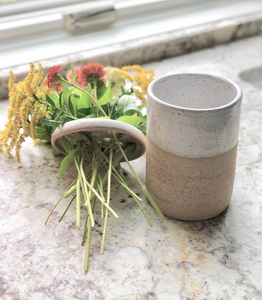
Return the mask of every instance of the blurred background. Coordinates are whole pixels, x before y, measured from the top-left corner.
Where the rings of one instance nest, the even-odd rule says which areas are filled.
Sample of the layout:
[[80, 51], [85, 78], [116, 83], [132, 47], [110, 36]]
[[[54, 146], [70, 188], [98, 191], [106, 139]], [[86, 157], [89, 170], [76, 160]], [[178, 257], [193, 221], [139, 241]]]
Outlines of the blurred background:
[[66, 73], [70, 61], [74, 65], [84, 64], [88, 62], [98, 62], [105, 65], [118, 66], [129, 64], [141, 64], [198, 50], [203, 48], [210, 47], [248, 36], [257, 35], [261, 29], [262, 23], [262, 0], [114, 0], [110, 1], [62, 0], [0, 0], [0, 98], [7, 98], [7, 89], [6, 84], [10, 69], [22, 77], [28, 70], [28, 61], [42, 62], [46, 70], [54, 65], [61, 64]]

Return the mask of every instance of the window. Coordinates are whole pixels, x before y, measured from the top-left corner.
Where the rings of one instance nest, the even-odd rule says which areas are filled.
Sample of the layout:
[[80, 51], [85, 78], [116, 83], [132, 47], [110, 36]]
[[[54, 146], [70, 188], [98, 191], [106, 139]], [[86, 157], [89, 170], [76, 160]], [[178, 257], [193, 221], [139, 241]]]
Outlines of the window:
[[[104, 56], [125, 51], [140, 48], [159, 43], [168, 43], [171, 34], [173, 39], [181, 37], [180, 32], [184, 34], [192, 34], [196, 28], [206, 25], [250, 14], [254, 14], [262, 10], [262, 0], [133, 0], [116, 0], [112, 1], [92, 0], [21, 0], [7, 3], [0, 2], [0, 77], [8, 76], [8, 70], [17, 66], [16, 73], [22, 72], [26, 69], [29, 61], [42, 61], [47, 66], [57, 63], [57, 57], [60, 64]], [[157, 51], [161, 54], [161, 45]]]
[[70, 31], [74, 30], [79, 31], [83, 28], [87, 30], [101, 30], [102, 25], [107, 26], [117, 21], [125, 20], [144, 15], [145, 16], [174, 8], [178, 6], [201, 2], [201, 0], [125, 0], [103, 1], [98, 0], [94, 1], [76, 0], [22, 0], [9, 3], [4, 3], [0, 4], [0, 40], [10, 39], [37, 33], [61, 30]]

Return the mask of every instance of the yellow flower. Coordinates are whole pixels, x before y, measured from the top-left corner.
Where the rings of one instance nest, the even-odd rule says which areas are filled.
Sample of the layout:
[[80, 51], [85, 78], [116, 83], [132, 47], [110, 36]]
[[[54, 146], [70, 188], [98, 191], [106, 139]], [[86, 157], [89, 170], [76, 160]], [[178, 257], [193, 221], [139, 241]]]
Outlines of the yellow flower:
[[15, 149], [17, 162], [20, 162], [20, 152], [22, 143], [24, 142], [26, 137], [30, 136], [35, 140], [36, 134], [35, 127], [41, 118], [48, 116], [48, 113], [45, 107], [35, 101], [32, 94], [37, 94], [38, 98], [44, 99], [44, 93], [39, 90], [39, 85], [42, 80], [43, 73], [41, 64], [38, 64], [39, 68], [37, 74], [34, 69], [35, 67], [33, 63], [30, 63], [30, 70], [25, 80], [15, 84], [15, 74], [10, 70], [9, 91], [10, 106], [8, 110], [8, 120], [5, 125], [5, 129], [0, 132], [0, 150], [7, 149], [8, 157], [12, 157], [11, 151]]
[[[122, 68], [120, 72], [124, 77], [126, 79], [133, 83], [133, 90], [138, 98], [143, 102], [146, 102], [146, 97], [148, 85], [153, 81], [154, 77], [154, 71], [155, 70], [151, 69], [146, 70], [141, 67], [138, 65], [135, 65], [131, 66], [126, 66]], [[130, 72], [135, 73], [134, 75], [131, 75]]]

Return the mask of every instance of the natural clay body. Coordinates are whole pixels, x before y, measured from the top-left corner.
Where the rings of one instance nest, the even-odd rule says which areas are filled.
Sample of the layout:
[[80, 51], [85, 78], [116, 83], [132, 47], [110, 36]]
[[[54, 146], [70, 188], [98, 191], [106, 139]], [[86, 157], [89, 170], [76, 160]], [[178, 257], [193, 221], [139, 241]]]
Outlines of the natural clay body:
[[211, 218], [223, 212], [229, 204], [232, 195], [235, 172], [237, 149], [237, 144], [230, 150], [223, 154], [206, 158], [187, 158], [168, 153], [160, 149], [147, 138], [147, 188], [164, 215], [178, 219], [194, 221]]

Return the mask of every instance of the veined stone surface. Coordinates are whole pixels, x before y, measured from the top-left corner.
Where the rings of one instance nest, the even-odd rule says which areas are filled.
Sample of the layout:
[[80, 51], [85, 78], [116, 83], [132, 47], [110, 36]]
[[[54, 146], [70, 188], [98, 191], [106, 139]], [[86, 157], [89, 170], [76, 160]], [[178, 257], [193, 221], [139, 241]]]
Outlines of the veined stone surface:
[[[262, 196], [261, 192], [262, 168], [262, 91], [239, 78], [239, 73], [261, 65], [262, 37], [256, 37], [186, 55], [149, 64], [142, 67], [156, 69], [156, 76], [185, 72], [208, 73], [228, 78], [237, 83], [243, 90], [243, 96], [235, 186], [232, 199], [227, 210], [219, 216], [210, 220], [198, 222], [185, 222], [167, 218], [161, 222], [146, 200], [143, 204], [154, 226], [150, 228], [133, 199], [127, 197], [123, 189], [115, 185], [112, 192], [112, 206], [121, 218], [117, 220], [110, 216], [104, 255], [100, 256], [101, 236], [103, 223], [99, 216], [99, 206], [95, 212], [96, 225], [93, 230], [89, 273], [85, 274], [83, 270], [85, 247], [80, 246], [82, 230], [77, 230], [75, 222], [75, 210], [73, 204], [64, 219], [59, 223], [57, 222], [68, 202], [67, 198], [56, 209], [47, 226], [44, 223], [51, 209], [70, 182], [75, 178], [76, 173], [73, 167], [58, 181], [57, 176], [61, 158], [53, 157], [50, 145], [42, 144], [35, 146], [29, 138], [22, 148], [22, 163], [20, 164], [0, 153], [0, 299], [53, 300], [75, 299], [102, 300], [204, 300], [258, 300], [262, 299]], [[140, 178], [145, 182], [145, 156], [132, 163]], [[0, 128], [3, 128], [6, 120], [8, 101], [0, 101]], [[130, 172], [126, 179], [134, 191], [141, 194], [141, 190]]]

